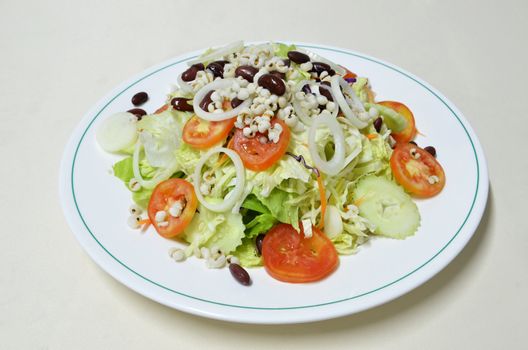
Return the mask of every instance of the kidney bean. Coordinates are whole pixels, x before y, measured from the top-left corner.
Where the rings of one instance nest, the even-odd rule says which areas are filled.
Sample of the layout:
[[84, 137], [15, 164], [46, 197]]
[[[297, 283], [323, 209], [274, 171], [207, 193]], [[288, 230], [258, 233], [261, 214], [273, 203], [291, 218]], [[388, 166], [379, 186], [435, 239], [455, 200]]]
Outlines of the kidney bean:
[[131, 101], [134, 106], [138, 106], [144, 103], [148, 100], [149, 97], [147, 93], [145, 92], [137, 92], [131, 99]]
[[[333, 75], [335, 74], [335, 70], [334, 72], [329, 65], [323, 62], [313, 62], [312, 65], [312, 70], [311, 68], [310, 72], [315, 72], [318, 74], [322, 73], [323, 71], [327, 71], [329, 74], [329, 75]], [[333, 72], [333, 74], [331, 74], [329, 73]]]
[[262, 245], [265, 235], [266, 234], [258, 234], [255, 240], [255, 244], [259, 255], [263, 254], [262, 253]]
[[376, 131], [379, 133], [381, 129], [382, 125], [382, 118], [378, 117], [373, 123], [374, 126]]
[[306, 94], [312, 94], [311, 88], [310, 88], [309, 84], [307, 84], [303, 86], [301, 90], [303, 92]]
[[145, 115], [148, 113], [144, 110], [139, 108], [134, 108], [127, 111], [128, 112], [134, 114], [138, 119], [139, 120]]
[[286, 79], [286, 74], [284, 73], [282, 73], [278, 71], [273, 71], [268, 74], [270, 74], [274, 75], [284, 80]]
[[237, 98], [233, 98], [235, 99], [231, 100], [231, 107], [234, 109], [240, 105], [240, 104], [244, 101]]
[[262, 87], [267, 89], [273, 94], [280, 96], [284, 94], [286, 90], [286, 88], [285, 84], [282, 79], [272, 74], [263, 74], [258, 80], [258, 85]]
[[189, 104], [190, 99], [180, 97], [176, 97], [171, 100], [171, 104], [173, 108], [179, 111], [183, 111], [192, 112], [194, 111], [192, 104]]
[[434, 157], [436, 157], [436, 149], [432, 146], [428, 146], [424, 148], [424, 150], [431, 154]]
[[319, 90], [320, 94], [324, 96], [329, 100], [327, 101], [334, 101], [332, 96], [329, 90], [325, 88], [321, 88], [320, 86]]
[[239, 76], [246, 80], [250, 82], [254, 82], [254, 76], [258, 73], [258, 69], [252, 66], [247, 65], [243, 65], [236, 68], [235, 73], [235, 77], [239, 77]]
[[288, 58], [292, 61], [298, 64], [302, 64], [310, 61], [310, 57], [307, 55], [301, 52], [297, 51], [289, 51], [287, 54]]
[[233, 263], [229, 264], [229, 269], [232, 275], [237, 281], [243, 285], [248, 286], [251, 284], [251, 280], [249, 275], [247, 271], [241, 266], [237, 264]]
[[207, 112], [208, 110], [208, 106], [212, 101], [211, 96], [214, 91], [213, 89], [212, 91], [211, 91], [207, 93], [199, 104], [200, 108], [205, 111]]
[[225, 63], [223, 64], [217, 61], [209, 63], [206, 69], [210, 70], [215, 78], [218, 77], [223, 78], [224, 68]]
[[183, 72], [181, 77], [183, 81], [191, 81], [195, 79], [197, 74], [199, 71], [203, 71], [205, 68], [203, 64], [201, 63], [197, 63], [188, 68], [187, 70]]

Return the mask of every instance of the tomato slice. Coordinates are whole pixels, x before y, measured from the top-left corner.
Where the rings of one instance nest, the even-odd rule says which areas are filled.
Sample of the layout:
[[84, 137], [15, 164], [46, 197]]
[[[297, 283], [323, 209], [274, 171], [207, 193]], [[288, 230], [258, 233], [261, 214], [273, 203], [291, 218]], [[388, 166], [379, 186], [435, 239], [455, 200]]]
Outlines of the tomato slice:
[[339, 262], [337, 252], [333, 244], [324, 233], [315, 227], [312, 227], [312, 237], [305, 239], [302, 227], [300, 233], [296, 232], [294, 228], [288, 224], [279, 224], [274, 227], [266, 234], [262, 244], [262, 255], [265, 267], [268, 273], [274, 278], [281, 281], [293, 283], [301, 283], [317, 281], [322, 279], [332, 273], [337, 267]]
[[268, 142], [263, 144], [259, 140], [260, 136], [264, 136], [258, 132], [255, 137], [249, 138], [245, 137], [241, 129], [236, 129], [233, 138], [233, 149], [237, 152], [246, 168], [255, 171], [262, 171], [267, 169], [276, 163], [286, 152], [290, 139], [290, 134], [289, 127], [281, 120], [277, 118], [271, 119], [271, 127], [278, 123], [282, 126], [282, 131], [278, 143]]
[[439, 193], [443, 188], [445, 184], [445, 174], [443, 168], [433, 156], [428, 152], [413, 144], [408, 143], [406, 144], [398, 144], [394, 150], [390, 160], [390, 164], [395, 178], [398, 183], [403, 186], [405, 190], [418, 197], [431, 197]]
[[201, 149], [209, 148], [214, 145], [225, 139], [233, 127], [237, 117], [217, 122], [214, 121], [210, 122], [193, 115], [186, 123], [183, 129], [183, 141], [188, 144], [196, 148]]
[[403, 130], [397, 133], [392, 132], [391, 136], [399, 143], [407, 143], [412, 140], [413, 140], [417, 132], [415, 124], [415, 120], [413, 114], [409, 108], [405, 105], [399, 102], [393, 101], [380, 101], [379, 104], [390, 108], [394, 110], [404, 116], [407, 121], [407, 127]]
[[[164, 237], [169, 238], [179, 235], [188, 226], [192, 219], [196, 210], [198, 201], [192, 184], [185, 180], [177, 178], [173, 178], [162, 182], [155, 187], [151, 196], [148, 207], [148, 215], [151, 222], [159, 234]], [[178, 217], [170, 215], [169, 210], [177, 200], [182, 203], [183, 209]], [[165, 226], [156, 221], [156, 215], [160, 210], [166, 213], [164, 222], [169, 222]]]

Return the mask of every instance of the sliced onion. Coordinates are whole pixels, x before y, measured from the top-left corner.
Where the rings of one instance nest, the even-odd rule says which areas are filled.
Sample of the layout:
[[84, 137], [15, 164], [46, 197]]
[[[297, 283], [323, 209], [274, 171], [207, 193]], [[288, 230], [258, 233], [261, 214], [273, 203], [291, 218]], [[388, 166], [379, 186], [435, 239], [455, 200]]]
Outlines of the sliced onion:
[[[215, 212], [225, 212], [233, 208], [241, 195], [243, 194], [245, 182], [245, 172], [243, 164], [238, 154], [232, 150], [222, 147], [217, 147], [212, 149], [211, 149], [201, 157], [195, 169], [193, 176], [194, 187], [197, 198], [200, 202], [203, 205], [208, 209]], [[224, 153], [231, 159], [235, 167], [237, 178], [235, 188], [226, 195], [222, 202], [218, 203], [211, 203], [206, 201], [200, 190], [200, 188], [202, 177], [201, 171], [205, 163], [212, 155], [218, 153]]]
[[293, 94], [293, 102], [292, 102], [295, 112], [295, 113], [304, 124], [308, 126], [312, 125], [312, 118], [306, 113], [304, 109], [300, 104], [300, 102], [296, 99], [295, 95], [296, 93], [301, 91], [304, 85], [308, 84], [311, 82], [308, 80], [302, 80], [295, 86]]
[[[308, 146], [313, 161], [316, 167], [323, 172], [329, 175], [336, 175], [344, 167], [345, 147], [344, 135], [341, 127], [335, 118], [329, 115], [319, 115], [313, 119], [312, 125], [310, 127], [308, 133]], [[335, 150], [333, 157], [330, 161], [323, 160], [320, 156], [318, 150], [318, 146], [316, 142], [316, 131], [323, 126], [327, 126], [334, 140]]]
[[149, 180], [146, 180], [142, 177], [139, 166], [139, 155], [142, 145], [139, 139], [136, 143], [135, 147], [132, 161], [133, 171], [134, 177], [139, 183], [143, 188], [151, 189], [161, 182], [167, 179], [174, 173], [175, 169], [169, 168], [165, 169], [159, 173], [153, 178]]
[[233, 84], [234, 79], [218, 79], [201, 88], [195, 95], [193, 101], [193, 107], [196, 114], [201, 118], [205, 120], [212, 121], [220, 121], [232, 118], [236, 116], [244, 109], [251, 105], [251, 99], [249, 98], [243, 101], [240, 105], [233, 109], [222, 113], [212, 113], [205, 111], [200, 107], [200, 103], [209, 92], [213, 90], [223, 89], [228, 87]]
[[306, 54], [309, 56], [312, 62], [322, 62], [328, 64], [337, 74], [341, 75], [345, 75], [346, 71], [344, 68], [331, 61], [308, 50], [302, 49], [303, 48], [298, 48], [297, 50]]
[[181, 79], [182, 74], [179, 74], [177, 78], [177, 81], [180, 88], [184, 93], [192, 93], [193, 91], [193, 89], [191, 85]]
[[[334, 98], [338, 104], [345, 116], [359, 129], [366, 127], [368, 123], [359, 119], [355, 114], [349, 104], [350, 102], [353, 107], [358, 109], [363, 112], [365, 111], [363, 106], [361, 102], [353, 90], [344, 79], [340, 76], [335, 75], [331, 79], [331, 86], [333, 93]], [[341, 88], [348, 94], [351, 98], [347, 100], [342, 93]]]
[[186, 62], [190, 66], [196, 63], [212, 61], [216, 59], [230, 54], [238, 51], [244, 48], [244, 41], [237, 41], [223, 47], [217, 48], [210, 53], [204, 56], [201, 56], [193, 60]]

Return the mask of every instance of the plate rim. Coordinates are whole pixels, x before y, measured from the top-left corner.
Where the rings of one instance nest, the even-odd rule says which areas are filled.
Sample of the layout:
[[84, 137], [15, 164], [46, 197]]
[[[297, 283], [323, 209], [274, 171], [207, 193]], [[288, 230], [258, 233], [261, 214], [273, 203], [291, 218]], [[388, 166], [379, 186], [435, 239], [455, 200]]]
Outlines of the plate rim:
[[[367, 60], [386, 67], [409, 78], [431, 93], [444, 104], [462, 127], [470, 142], [475, 159], [477, 178], [475, 191], [469, 211], [458, 229], [441, 249], [423, 263], [404, 275], [377, 288], [346, 298], [317, 304], [286, 307], [258, 307], [243, 305], [234, 305], [196, 297], [172, 289], [162, 285], [135, 271], [117, 258], [101, 244], [85, 221], [77, 204], [74, 186], [75, 163], [80, 146], [87, 132], [105, 108], [119, 96], [139, 82], [163, 70], [180, 63], [191, 60], [204, 50], [199, 50], [183, 54], [151, 67], [120, 84], [96, 103], [93, 108], [84, 115], [71, 135], [63, 154], [60, 168], [59, 185], [61, 205], [70, 227], [80, 244], [95, 262], [104, 270], [129, 288], [151, 299], [173, 308], [198, 315], [223, 320], [250, 323], [287, 323], [308, 322], [337, 317], [362, 311], [392, 300], [407, 293], [433, 277], [456, 257], [474, 234], [480, 222], [486, 206], [489, 188], [489, 181], [485, 156], [477, 136], [464, 116], [452, 102], [432, 86], [420, 78], [392, 63], [355, 51], [331, 46], [299, 42], [294, 42], [297, 46], [305, 48], [331, 51]], [[449, 247], [453, 252], [439, 262], [438, 266], [431, 266], [426, 276], [377, 302], [372, 302], [364, 307], [348, 308], [332, 315], [284, 319], [283, 318], [272, 321], [267, 317], [261, 320], [250, 317], [246, 319], [213, 313], [193, 307], [170, 302], [160, 297], [141, 289], [109, 267], [83, 241], [77, 226], [73, 219], [66, 198], [68, 194], [72, 196], [76, 211], [84, 227], [100, 248], [122, 267], [144, 282], [148, 283], [179, 296], [215, 306], [257, 311], [287, 311], [304, 310], [339, 304], [369, 295], [392, 286], [414, 274], [434, 260]], [[467, 232], [457, 246], [450, 245], [465, 227]], [[71, 156], [72, 147], [76, 142], [75, 151]], [[71, 185], [69, 193], [68, 190], [67, 184]], [[71, 167], [66, 171], [71, 160]], [[70, 179], [65, 178], [68, 173]], [[289, 41], [279, 41], [289, 43]]]

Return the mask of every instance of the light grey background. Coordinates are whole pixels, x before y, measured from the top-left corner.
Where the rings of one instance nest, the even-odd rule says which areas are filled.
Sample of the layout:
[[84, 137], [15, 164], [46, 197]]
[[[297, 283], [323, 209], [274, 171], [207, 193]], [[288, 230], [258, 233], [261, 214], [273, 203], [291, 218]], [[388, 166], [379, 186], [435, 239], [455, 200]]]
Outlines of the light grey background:
[[[527, 1], [274, 1], [74, 1], [4, 1], [0, 2], [0, 211], [0, 340], [4, 349], [185, 349], [345, 348], [442, 349], [514, 349], [526, 347], [528, 316], [528, 230], [526, 209], [528, 165], [526, 143], [527, 20]], [[69, 134], [85, 112], [117, 84], [152, 65], [185, 52], [236, 40], [287, 40], [320, 43], [359, 51], [401, 66], [435, 86], [460, 108], [478, 134], [487, 156], [491, 180], [490, 197], [484, 219], [470, 243], [448, 267], [424, 285], [393, 302], [356, 315], [312, 324], [281, 326], [256, 326], [225, 323], [192, 316], [164, 307], [125, 288], [94, 264], [76, 241], [63, 218], [58, 198], [58, 172], [61, 155]]]

